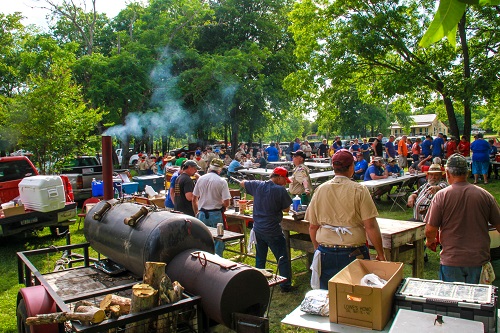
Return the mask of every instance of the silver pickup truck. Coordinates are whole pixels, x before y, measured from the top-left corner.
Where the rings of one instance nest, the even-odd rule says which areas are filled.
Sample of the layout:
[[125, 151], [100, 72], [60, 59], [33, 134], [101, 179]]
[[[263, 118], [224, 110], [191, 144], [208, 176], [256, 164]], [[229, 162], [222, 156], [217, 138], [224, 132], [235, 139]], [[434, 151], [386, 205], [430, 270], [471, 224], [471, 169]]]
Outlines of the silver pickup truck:
[[[75, 199], [75, 201], [82, 201], [92, 196], [92, 181], [95, 177], [96, 180], [102, 180], [102, 165], [97, 157], [89, 156], [82, 156], [74, 159], [62, 168], [61, 173], [67, 176], [72, 186]], [[128, 169], [120, 169], [114, 170], [114, 174], [128, 174]]]

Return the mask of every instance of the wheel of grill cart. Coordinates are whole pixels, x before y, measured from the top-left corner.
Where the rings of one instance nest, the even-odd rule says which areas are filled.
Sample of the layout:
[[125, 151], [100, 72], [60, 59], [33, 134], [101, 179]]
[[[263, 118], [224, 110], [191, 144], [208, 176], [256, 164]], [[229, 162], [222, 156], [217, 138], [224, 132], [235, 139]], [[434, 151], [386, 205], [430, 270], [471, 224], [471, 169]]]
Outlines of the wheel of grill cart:
[[16, 313], [18, 333], [31, 333], [31, 331], [30, 326], [26, 324], [26, 319], [28, 318], [27, 311], [24, 299], [23, 300], [22, 298], [18, 304]]
[[[59, 236], [60, 237], [66, 235], [66, 234], [69, 230], [69, 226], [62, 226], [54, 227], [56, 226], [52, 226], [50, 227], [51, 235], [55, 236]], [[58, 231], [57, 229], [59, 229], [59, 233]]]

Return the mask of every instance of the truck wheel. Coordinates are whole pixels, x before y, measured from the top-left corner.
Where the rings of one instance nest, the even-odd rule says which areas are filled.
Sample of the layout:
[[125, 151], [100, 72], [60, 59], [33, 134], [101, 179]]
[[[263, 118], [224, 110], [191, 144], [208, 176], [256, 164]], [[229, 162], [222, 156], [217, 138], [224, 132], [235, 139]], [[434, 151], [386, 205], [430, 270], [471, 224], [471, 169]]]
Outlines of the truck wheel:
[[[58, 227], [52, 226], [50, 227], [51, 235], [56, 236], [62, 236], [66, 235], [66, 234], [69, 230], [69, 226], [60, 226]], [[59, 229], [59, 233], [58, 231], [57, 229]]]
[[27, 311], [24, 299], [21, 299], [17, 307], [16, 315], [17, 319], [17, 323], [18, 333], [31, 333], [31, 329], [29, 325], [26, 324], [26, 319], [28, 318]]

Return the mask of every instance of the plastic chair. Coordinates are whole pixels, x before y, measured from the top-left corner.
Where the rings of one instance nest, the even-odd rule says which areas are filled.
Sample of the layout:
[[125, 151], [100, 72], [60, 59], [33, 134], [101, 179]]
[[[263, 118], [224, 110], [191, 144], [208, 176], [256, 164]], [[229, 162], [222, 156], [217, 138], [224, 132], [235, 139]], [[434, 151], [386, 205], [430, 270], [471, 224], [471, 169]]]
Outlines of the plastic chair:
[[87, 206], [92, 206], [101, 201], [100, 200], [100, 199], [95, 197], [91, 197], [91, 198], [86, 199], [83, 203], [81, 212], [77, 214], [78, 218], [78, 224], [77, 229], [78, 231], [80, 227], [80, 223], [85, 219], [87, 211], [89, 207]]

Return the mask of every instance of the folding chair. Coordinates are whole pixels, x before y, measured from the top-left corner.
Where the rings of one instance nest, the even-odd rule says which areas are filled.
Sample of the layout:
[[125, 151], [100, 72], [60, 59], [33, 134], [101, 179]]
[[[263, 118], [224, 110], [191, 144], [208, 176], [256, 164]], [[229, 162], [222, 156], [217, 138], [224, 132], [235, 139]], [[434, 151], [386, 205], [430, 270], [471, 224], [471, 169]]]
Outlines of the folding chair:
[[407, 198], [407, 196], [409, 192], [408, 183], [412, 180], [410, 179], [402, 182], [394, 193], [388, 193], [387, 196], [391, 201], [392, 199], [392, 205], [390, 211], [392, 211], [392, 210], [396, 205], [404, 211], [406, 210]]

